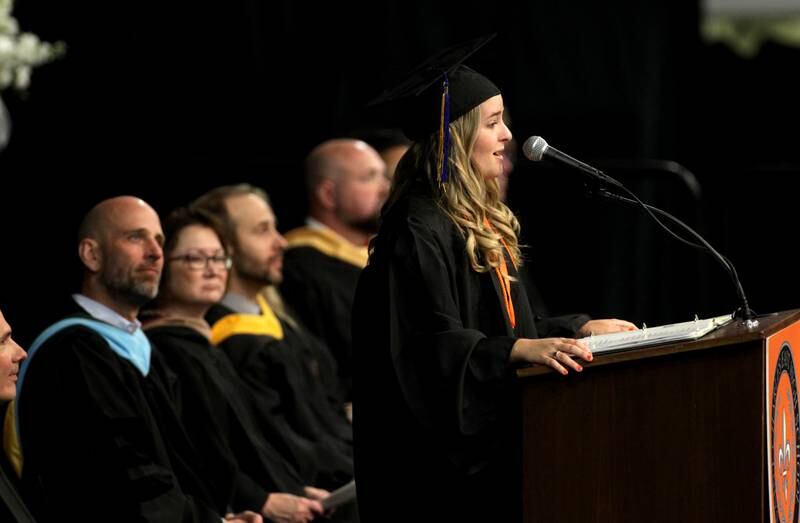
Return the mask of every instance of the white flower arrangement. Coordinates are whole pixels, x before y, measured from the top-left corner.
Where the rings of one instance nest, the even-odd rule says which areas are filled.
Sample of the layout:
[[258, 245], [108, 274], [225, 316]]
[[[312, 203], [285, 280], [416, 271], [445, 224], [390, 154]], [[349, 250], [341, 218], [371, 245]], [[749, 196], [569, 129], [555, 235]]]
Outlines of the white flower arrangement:
[[11, 16], [13, 0], [0, 0], [0, 91], [12, 86], [18, 90], [25, 90], [30, 84], [32, 68], [48, 62], [61, 55], [65, 50], [65, 45], [61, 42], [53, 44], [41, 41], [35, 34], [24, 32], [20, 33], [17, 20]]

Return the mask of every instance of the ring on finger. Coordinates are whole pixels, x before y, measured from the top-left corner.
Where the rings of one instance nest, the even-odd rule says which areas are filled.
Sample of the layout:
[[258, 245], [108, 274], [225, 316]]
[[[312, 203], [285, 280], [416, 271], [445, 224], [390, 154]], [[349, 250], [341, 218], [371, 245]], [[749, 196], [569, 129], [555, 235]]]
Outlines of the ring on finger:
[[559, 355], [561, 351], [560, 350], [556, 350], [553, 356], [553, 358], [557, 360]]

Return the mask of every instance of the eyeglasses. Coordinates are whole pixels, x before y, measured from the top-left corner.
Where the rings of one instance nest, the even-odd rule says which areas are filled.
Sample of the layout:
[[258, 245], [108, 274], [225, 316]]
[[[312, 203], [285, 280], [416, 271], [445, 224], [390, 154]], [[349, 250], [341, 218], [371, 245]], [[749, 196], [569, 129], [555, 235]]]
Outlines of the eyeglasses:
[[186, 254], [184, 255], [171, 257], [167, 261], [181, 261], [193, 270], [203, 270], [210, 266], [217, 269], [230, 269], [232, 265], [232, 258], [226, 255], [222, 254], [207, 256], [199, 254]]

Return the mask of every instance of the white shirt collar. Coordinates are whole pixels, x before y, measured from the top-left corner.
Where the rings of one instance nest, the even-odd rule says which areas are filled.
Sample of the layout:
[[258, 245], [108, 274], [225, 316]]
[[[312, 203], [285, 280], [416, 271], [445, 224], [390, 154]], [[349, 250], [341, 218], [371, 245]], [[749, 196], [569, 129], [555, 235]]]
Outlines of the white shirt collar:
[[142, 326], [138, 319], [132, 322], [122, 316], [115, 311], [104, 305], [82, 294], [77, 293], [72, 296], [76, 303], [94, 318], [121, 329], [131, 334], [135, 333]]
[[261, 311], [259, 305], [245, 297], [235, 293], [227, 292], [221, 301], [221, 304], [240, 314], [247, 314], [260, 315]]
[[306, 224], [310, 229], [321, 230], [330, 230], [330, 228], [321, 222], [309, 216], [306, 219]]

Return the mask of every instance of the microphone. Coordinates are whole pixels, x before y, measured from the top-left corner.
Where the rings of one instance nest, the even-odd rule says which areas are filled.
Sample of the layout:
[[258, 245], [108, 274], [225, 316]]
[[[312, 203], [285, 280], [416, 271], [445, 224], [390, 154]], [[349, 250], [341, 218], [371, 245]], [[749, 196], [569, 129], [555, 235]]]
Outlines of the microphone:
[[[665, 212], [644, 203], [637, 196], [618, 181], [599, 170], [572, 157], [548, 145], [546, 141], [540, 136], [531, 136], [524, 143], [522, 147], [523, 154], [527, 159], [537, 162], [545, 158], [556, 161], [583, 172], [592, 178], [617, 187], [621, 189], [633, 198], [630, 200], [601, 188], [592, 192], [604, 197], [625, 203], [638, 204], [664, 229], [672, 236], [695, 247], [704, 249], [717, 259], [730, 276], [734, 284], [737, 296], [741, 303], [741, 307], [735, 312], [735, 316], [742, 318], [750, 329], [758, 325], [755, 315], [750, 307], [733, 264], [718, 252], [699, 234], [681, 221]], [[677, 235], [654, 215], [654, 211], [669, 218], [683, 228], [701, 243], [701, 245], [694, 244]]]
[[597, 169], [572, 157], [553, 147], [548, 145], [545, 139], [539, 136], [531, 136], [523, 143], [522, 150], [524, 156], [531, 161], [538, 162], [545, 158], [564, 164], [570, 167], [581, 171], [593, 177], [598, 178], [603, 181], [615, 185], [620, 185], [617, 181], [609, 177]]

